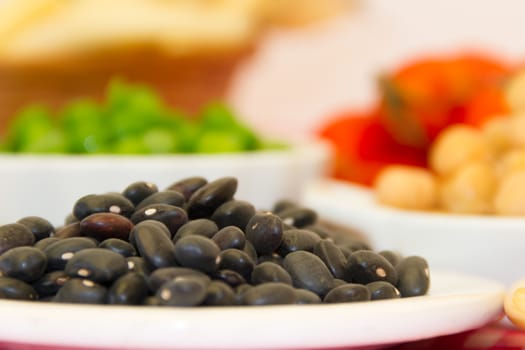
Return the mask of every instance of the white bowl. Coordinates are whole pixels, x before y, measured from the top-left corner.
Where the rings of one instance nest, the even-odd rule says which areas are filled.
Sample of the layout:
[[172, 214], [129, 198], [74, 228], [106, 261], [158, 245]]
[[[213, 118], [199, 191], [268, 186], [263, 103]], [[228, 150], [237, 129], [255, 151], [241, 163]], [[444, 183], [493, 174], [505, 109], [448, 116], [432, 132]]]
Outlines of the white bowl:
[[382, 206], [376, 203], [372, 191], [367, 188], [340, 181], [325, 180], [312, 183], [306, 188], [301, 201], [327, 219], [356, 228], [364, 233], [369, 239], [374, 249], [381, 250], [385, 249], [396, 250], [406, 255], [419, 255], [427, 259], [431, 268], [452, 270], [497, 280], [508, 286], [525, 275], [525, 256], [523, 248], [525, 241], [525, 218], [466, 215], [409, 211]]
[[82, 196], [93, 193], [97, 194], [112, 191], [120, 192], [128, 185], [136, 181], [148, 181], [157, 185], [160, 190], [183, 178], [193, 176], [201, 176], [211, 180], [224, 176], [235, 176], [238, 180], [238, 188], [235, 198], [251, 201], [257, 208], [268, 209], [279, 199], [286, 198], [297, 200], [303, 188], [307, 182], [325, 175], [330, 163], [331, 150], [327, 144], [320, 141], [309, 141], [295, 144], [287, 150], [269, 150], [239, 153], [217, 154], [187, 154], [146, 156], [82, 155], [24, 155], [0, 154], [0, 225], [16, 221], [25, 216], [34, 215], [44, 217], [56, 225], [60, 225], [71, 211], [76, 200]]

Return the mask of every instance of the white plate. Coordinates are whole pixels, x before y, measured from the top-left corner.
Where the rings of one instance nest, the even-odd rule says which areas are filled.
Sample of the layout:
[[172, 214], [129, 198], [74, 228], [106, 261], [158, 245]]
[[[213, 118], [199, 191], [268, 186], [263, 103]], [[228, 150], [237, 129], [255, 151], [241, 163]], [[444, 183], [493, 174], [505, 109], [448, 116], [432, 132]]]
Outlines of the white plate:
[[525, 242], [525, 218], [470, 215], [459, 215], [439, 213], [410, 211], [383, 206], [376, 203], [372, 191], [368, 188], [341, 181], [321, 180], [307, 186], [303, 194], [302, 202], [317, 211], [322, 217], [357, 229], [369, 238], [371, 244], [375, 250], [391, 249], [399, 251], [406, 255], [420, 255], [426, 258], [432, 268], [458, 271], [503, 282], [508, 286], [524, 276], [525, 256], [522, 249]]
[[11, 349], [32, 344], [39, 348], [51, 347], [55, 349], [64, 347], [146, 349], [314, 349], [339, 347], [352, 348], [371, 348], [455, 333], [479, 327], [495, 319], [501, 314], [504, 288], [500, 283], [460, 274], [431, 271], [431, 290], [427, 296], [404, 299], [345, 304], [236, 307], [174, 308], [68, 305], [60, 304], [8, 301], [0, 301], [2, 313], [2, 325], [0, 329], [0, 343], [8, 343]]

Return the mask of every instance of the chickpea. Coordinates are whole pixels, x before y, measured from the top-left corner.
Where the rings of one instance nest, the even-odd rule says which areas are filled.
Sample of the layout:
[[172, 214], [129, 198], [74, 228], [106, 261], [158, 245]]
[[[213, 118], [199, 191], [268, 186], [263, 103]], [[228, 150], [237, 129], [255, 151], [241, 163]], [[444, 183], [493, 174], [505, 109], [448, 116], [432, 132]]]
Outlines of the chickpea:
[[513, 117], [509, 119], [510, 121], [510, 129], [509, 127], [510, 137], [511, 141], [514, 147], [525, 147], [525, 114], [520, 114]]
[[435, 140], [429, 151], [429, 163], [431, 169], [441, 176], [446, 176], [451, 174], [460, 167], [466, 163], [485, 160], [489, 158], [490, 151], [487, 142], [480, 130], [474, 128], [466, 125], [459, 124], [455, 124], [444, 129]]
[[514, 149], [510, 150], [503, 155], [499, 160], [497, 164], [497, 170], [500, 177], [502, 177], [510, 173], [520, 170], [525, 170], [525, 148], [520, 149]]
[[419, 210], [429, 210], [435, 208], [437, 203], [437, 187], [434, 175], [428, 170], [416, 167], [396, 165], [392, 165], [384, 168], [377, 176], [375, 184], [376, 194], [378, 202], [383, 204], [406, 209]]
[[488, 214], [493, 211], [492, 207], [493, 197], [496, 186], [496, 179], [491, 166], [488, 163], [480, 162], [466, 164], [459, 169], [452, 175], [444, 180], [440, 189], [440, 201], [442, 208], [450, 212], [468, 214]]
[[482, 126], [481, 130], [489, 148], [493, 158], [497, 158], [511, 147], [512, 143], [510, 136], [510, 116], [502, 116], [500, 117], [495, 117], [487, 122]]
[[496, 214], [514, 216], [525, 216], [525, 170], [520, 170], [508, 174], [502, 178], [500, 185], [496, 193], [494, 201], [494, 206]]

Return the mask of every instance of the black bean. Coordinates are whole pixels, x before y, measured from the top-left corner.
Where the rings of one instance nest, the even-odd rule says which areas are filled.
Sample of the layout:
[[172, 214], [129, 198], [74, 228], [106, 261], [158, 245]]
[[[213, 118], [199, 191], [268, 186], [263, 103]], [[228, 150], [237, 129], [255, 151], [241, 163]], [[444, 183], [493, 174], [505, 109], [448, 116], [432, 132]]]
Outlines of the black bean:
[[386, 281], [394, 285], [397, 283], [397, 274], [395, 269], [387, 259], [375, 252], [367, 250], [360, 250], [352, 253], [352, 254], [348, 260], [347, 272], [352, 282], [356, 283], [367, 284], [376, 281]]
[[86, 217], [80, 221], [80, 235], [94, 238], [100, 241], [110, 238], [127, 239], [129, 238], [129, 234], [134, 225], [132, 221], [126, 217], [118, 214], [103, 212], [105, 213], [95, 213]]
[[166, 267], [157, 269], [150, 274], [147, 279], [147, 282], [150, 290], [154, 293], [159, 289], [161, 285], [169, 281], [179, 277], [186, 276], [195, 276], [204, 279], [209, 282], [210, 281], [210, 277], [202, 272], [194, 269], [183, 267]]
[[297, 288], [301, 288], [309, 290], [317, 294], [322, 297], [330, 290], [333, 288], [334, 283], [334, 279], [331, 273], [321, 259], [312, 253], [304, 251], [297, 251], [289, 254], [284, 258], [283, 265], [292, 278], [293, 285]]
[[47, 220], [41, 217], [35, 216], [28, 216], [18, 220], [17, 223], [23, 224], [30, 229], [33, 234], [35, 238], [35, 242], [39, 241], [42, 239], [49, 237], [54, 234], [55, 229], [53, 225]]
[[243, 249], [241, 249], [251, 257], [253, 261], [257, 261], [258, 260], [258, 256], [256, 251], [252, 243], [248, 241], [245, 241], [245, 245]]
[[150, 267], [149, 267], [144, 259], [144, 258], [137, 256], [130, 256], [132, 257], [127, 257], [126, 260], [129, 272], [134, 272], [147, 276], [151, 273]]
[[122, 194], [132, 202], [135, 206], [147, 197], [154, 193], [158, 192], [158, 187], [154, 184], [149, 182], [143, 181], [138, 181], [129, 185], [123, 190]]
[[212, 280], [209, 284], [206, 291], [206, 295], [202, 305], [213, 306], [226, 306], [235, 305], [237, 301], [236, 299], [235, 292], [231, 286], [226, 283], [222, 281], [216, 280]]
[[333, 241], [326, 239], [322, 239], [315, 244], [313, 249], [313, 253], [319, 257], [325, 264], [327, 266], [334, 277], [343, 280], [347, 279], [346, 272], [347, 260], [345, 256], [341, 250]]
[[36, 242], [33, 246], [34, 247], [44, 251], [46, 247], [55, 242], [61, 239], [57, 238], [58, 237], [46, 237], [48, 238], [43, 238], [43, 239]]
[[245, 232], [247, 240], [252, 244], [258, 254], [260, 255], [273, 253], [279, 246], [283, 238], [283, 233], [284, 229], [282, 221], [278, 216], [270, 212], [261, 212], [255, 214], [249, 221], [246, 227]]
[[276, 201], [273, 206], [271, 211], [276, 214], [278, 215], [283, 211], [292, 208], [298, 207], [298, 204], [294, 201], [287, 199], [281, 199], [277, 201]]
[[167, 190], [177, 191], [184, 195], [187, 202], [194, 192], [208, 183], [207, 179], [199, 176], [193, 176], [195, 177], [190, 177], [182, 179], [174, 183], [167, 187]]
[[86, 237], [73, 237], [59, 240], [56, 242], [49, 244], [44, 250], [48, 260], [48, 271], [59, 270], [63, 270], [67, 262], [79, 251], [89, 248], [96, 248], [97, 244], [94, 240]]
[[66, 225], [59, 227], [56, 228], [55, 233], [51, 236], [53, 237], [62, 239], [67, 238], [78, 237], [82, 236], [80, 229], [80, 221], [76, 221]]
[[310, 291], [309, 290], [296, 288], [295, 290], [296, 298], [296, 304], [318, 304], [322, 302], [322, 299], [316, 294]]
[[135, 224], [147, 220], [155, 220], [163, 223], [168, 229], [172, 237], [179, 229], [179, 228], [188, 222], [187, 214], [185, 210], [179, 207], [167, 204], [151, 204], [136, 210], [134, 214], [131, 217], [131, 221]]
[[257, 263], [259, 264], [268, 261], [268, 262], [272, 262], [274, 263], [282, 266], [283, 261], [283, 257], [276, 253], [272, 253], [272, 254], [265, 255], [261, 255], [257, 257]]
[[225, 226], [217, 232], [211, 237], [212, 239], [219, 247], [222, 250], [229, 249], [227, 248], [243, 249], [245, 245], [246, 239], [244, 232], [239, 228], [235, 226]]
[[33, 247], [23, 246], [21, 247], [16, 247], [9, 250], [0, 255], [0, 276], [5, 276], [15, 278], [30, 283], [42, 277], [47, 267], [47, 257], [40, 249]]
[[106, 249], [100, 248], [89, 248], [77, 252], [67, 263], [64, 270], [68, 276], [72, 277], [85, 278], [101, 284], [107, 284], [112, 282], [124, 274], [128, 271], [128, 266], [126, 260], [122, 255]]
[[125, 216], [130, 217], [135, 208], [133, 203], [123, 195], [115, 193], [108, 193], [104, 194], [92, 194], [82, 197], [75, 202], [73, 209], [73, 214], [79, 221], [92, 214], [102, 212], [108, 212]]
[[236, 287], [240, 285], [247, 284], [248, 281], [238, 272], [233, 270], [225, 269], [221, 269], [223, 270], [219, 270], [214, 274], [213, 278], [216, 280], [219, 280], [224, 282], [228, 284], [228, 285], [232, 287]]
[[250, 256], [246, 253], [240, 250], [232, 248], [224, 250], [219, 253], [219, 261], [217, 267], [219, 269], [227, 269], [235, 271], [242, 275], [248, 282], [251, 278], [252, 271], [255, 265], [255, 263]]
[[186, 201], [184, 197], [180, 192], [174, 191], [162, 191], [151, 194], [143, 200], [136, 206], [135, 211], [137, 211], [154, 204], [165, 204], [174, 206], [179, 207], [184, 207]]
[[127, 241], [122, 239], [114, 238], [108, 238], [101, 242], [100, 242], [98, 246], [99, 248], [108, 249], [125, 257], [137, 256], [137, 252], [133, 245]]
[[209, 218], [218, 207], [224, 203], [232, 199], [237, 189], [238, 182], [236, 178], [232, 177], [223, 177], [206, 184], [195, 191], [188, 201], [187, 209], [189, 218], [193, 219], [198, 218]]
[[189, 235], [179, 239], [175, 244], [175, 248], [174, 249], [176, 261], [182, 266], [192, 268], [209, 274], [216, 271], [218, 258], [220, 251], [220, 249], [214, 241], [206, 237], [198, 235]]
[[382, 250], [384, 251], [380, 251], [379, 254], [386, 258], [392, 265], [392, 266], [396, 267], [397, 264], [403, 259], [402, 255], [398, 252], [390, 250]]
[[133, 241], [140, 256], [143, 257], [147, 264], [151, 269], [171, 266], [175, 266], [176, 262], [174, 245], [170, 238], [170, 234], [166, 226], [158, 221], [151, 220], [147, 220], [139, 223], [133, 228], [130, 234], [133, 237]]
[[284, 224], [298, 228], [304, 228], [309, 225], [313, 225], [317, 220], [317, 212], [309, 208], [299, 207], [291, 207], [281, 210], [278, 215], [280, 216]]
[[9, 277], [0, 277], [0, 299], [26, 300], [38, 300], [38, 294], [31, 285], [21, 280]]
[[179, 239], [188, 235], [198, 235], [210, 238], [214, 236], [219, 230], [219, 229], [215, 222], [209, 219], [203, 218], [191, 220], [186, 223], [179, 228], [173, 237], [173, 241], [175, 242]]
[[87, 279], [72, 278], [67, 280], [57, 293], [53, 301], [63, 303], [97, 304], [106, 304], [107, 289], [103, 286]]
[[165, 283], [160, 287], [156, 293], [156, 297], [160, 300], [161, 305], [174, 306], [196, 306], [202, 303], [206, 299], [208, 283], [207, 283], [201, 278], [193, 276], [181, 276]]
[[145, 277], [141, 274], [133, 272], [128, 272], [116, 280], [109, 289], [107, 295], [107, 303], [117, 305], [140, 305], [148, 295], [148, 286]]
[[403, 297], [409, 297], [425, 295], [427, 293], [430, 286], [430, 277], [428, 263], [424, 258], [417, 256], [410, 256], [401, 260], [396, 267], [398, 278], [397, 287]]
[[247, 227], [246, 226], [253, 215], [255, 215], [256, 211], [255, 207], [250, 203], [246, 201], [233, 199], [226, 202], [221, 205], [215, 210], [211, 216], [211, 220], [212, 220], [221, 228], [228, 226], [235, 226], [243, 230]]
[[368, 284], [366, 286], [369, 290], [371, 294], [371, 300], [395, 299], [400, 298], [401, 294], [397, 288], [388, 282], [384, 281], [376, 281]]
[[251, 284], [256, 285], [261, 284], [269, 282], [279, 282], [291, 285], [293, 285], [292, 278], [288, 272], [281, 266], [273, 262], [268, 261], [257, 264], [253, 269], [251, 276]]
[[242, 295], [242, 305], [268, 305], [291, 304], [296, 303], [296, 294], [294, 288], [288, 284], [277, 282], [271, 282], [259, 285], [258, 285], [245, 291]]
[[45, 274], [38, 280], [32, 283], [33, 287], [38, 294], [40, 298], [54, 296], [69, 278], [63, 270], [57, 270]]
[[313, 249], [316, 243], [320, 241], [321, 239], [317, 234], [311, 231], [300, 229], [293, 228], [291, 229], [284, 230], [281, 243], [277, 249], [276, 252], [283, 257], [292, 252], [301, 250], [306, 251], [313, 252]]
[[7, 224], [0, 226], [0, 255], [6, 251], [15, 247], [24, 246], [31, 246], [35, 241], [35, 237], [31, 231], [28, 227], [22, 224], [18, 223], [14, 223], [10, 224]]
[[340, 285], [334, 288], [327, 293], [322, 302], [329, 303], [337, 303], [358, 302], [371, 300], [371, 294], [369, 290], [365, 285], [353, 283], [345, 283], [347, 284]]

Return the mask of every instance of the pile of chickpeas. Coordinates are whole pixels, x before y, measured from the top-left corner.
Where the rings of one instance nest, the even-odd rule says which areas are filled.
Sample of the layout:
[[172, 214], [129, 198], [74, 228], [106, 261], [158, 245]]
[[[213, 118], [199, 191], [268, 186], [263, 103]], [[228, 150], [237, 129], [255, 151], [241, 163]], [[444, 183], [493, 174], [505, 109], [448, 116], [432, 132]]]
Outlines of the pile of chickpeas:
[[460, 214], [525, 216], [525, 114], [515, 113], [494, 118], [485, 123], [480, 129], [464, 124], [454, 124], [444, 129], [429, 148], [428, 169], [416, 167], [397, 165], [388, 166], [377, 176], [374, 186], [377, 201], [382, 204], [410, 210], [441, 211]]

